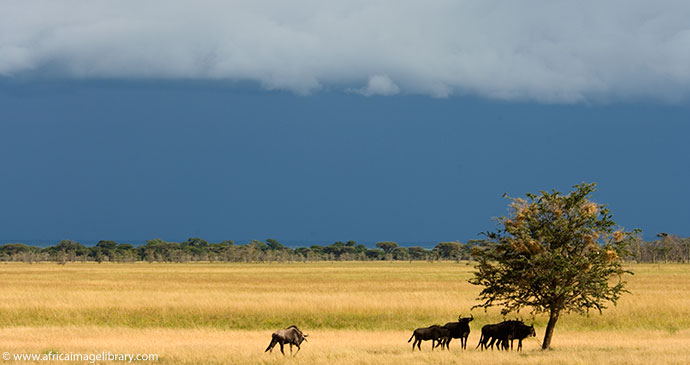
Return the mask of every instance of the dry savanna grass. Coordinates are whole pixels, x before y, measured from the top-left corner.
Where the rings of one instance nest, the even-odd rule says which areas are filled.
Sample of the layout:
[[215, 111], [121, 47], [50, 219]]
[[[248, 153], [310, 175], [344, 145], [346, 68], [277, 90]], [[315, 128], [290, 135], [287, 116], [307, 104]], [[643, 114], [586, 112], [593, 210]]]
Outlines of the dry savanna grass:
[[[325, 262], [281, 264], [70, 264], [66, 265], [9, 263], [0, 265], [0, 352], [90, 352], [157, 353], [163, 363], [354, 363], [583, 363], [690, 363], [690, 265], [631, 265], [635, 275], [628, 278], [631, 294], [624, 296], [616, 307], [589, 316], [567, 315], [560, 320], [552, 343], [554, 350], [543, 352], [534, 339], [526, 340], [523, 354], [474, 351], [483, 324], [502, 320], [497, 310], [475, 310], [468, 350], [461, 352], [455, 340], [449, 352], [431, 351], [429, 342], [424, 343], [422, 353], [412, 353], [408, 340], [414, 328], [456, 320], [458, 314], [468, 315], [479, 289], [467, 283], [473, 269], [465, 263], [391, 262]], [[270, 341], [272, 331], [295, 323], [311, 336], [295, 358], [284, 358], [276, 347], [271, 355], [263, 352]], [[534, 321], [539, 339], [543, 334], [546, 318], [522, 313], [526, 321]]]

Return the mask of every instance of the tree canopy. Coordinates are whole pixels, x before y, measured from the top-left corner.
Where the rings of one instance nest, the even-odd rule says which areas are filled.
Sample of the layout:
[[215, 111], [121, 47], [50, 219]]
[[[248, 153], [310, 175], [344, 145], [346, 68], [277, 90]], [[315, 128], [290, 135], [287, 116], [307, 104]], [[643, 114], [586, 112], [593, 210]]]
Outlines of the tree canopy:
[[398, 249], [398, 245], [396, 242], [386, 241], [382, 241], [384, 242], [380, 242], [376, 243], [376, 247], [377, 247], [383, 250], [385, 254], [387, 254], [392, 253], [397, 247]]

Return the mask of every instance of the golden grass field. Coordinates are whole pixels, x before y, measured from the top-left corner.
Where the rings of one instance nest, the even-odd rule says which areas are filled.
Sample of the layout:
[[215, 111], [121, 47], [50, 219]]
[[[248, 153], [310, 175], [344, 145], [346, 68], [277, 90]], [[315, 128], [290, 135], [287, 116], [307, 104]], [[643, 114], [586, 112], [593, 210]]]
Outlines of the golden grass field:
[[[525, 364], [609, 364], [690, 363], [690, 264], [629, 265], [636, 275], [628, 277], [630, 294], [625, 295], [617, 306], [589, 316], [569, 315], [562, 317], [557, 326], [550, 351], [540, 351], [538, 341], [527, 339], [522, 353], [503, 353], [475, 350], [482, 325], [502, 320], [497, 310], [474, 310], [468, 349], [462, 352], [456, 339], [451, 345], [451, 351], [432, 351], [429, 341], [422, 345], [423, 352], [412, 352], [408, 340], [414, 328], [454, 321], [460, 313], [468, 316], [480, 289], [467, 283], [474, 267], [463, 262], [323, 262], [317, 263], [244, 264], [204, 263], [182, 264], [69, 264], [62, 266], [50, 263], [33, 264], [9, 263], [0, 265], [0, 352], [19, 353], [69, 352], [98, 353], [105, 351], [125, 353], [157, 353], [160, 363], [367, 364], [461, 363], [466, 364], [506, 363]], [[296, 357], [283, 357], [277, 348], [270, 354], [264, 352], [273, 331], [295, 323], [310, 337]], [[534, 320], [538, 340], [542, 338], [546, 317], [521, 313], [526, 322]]]

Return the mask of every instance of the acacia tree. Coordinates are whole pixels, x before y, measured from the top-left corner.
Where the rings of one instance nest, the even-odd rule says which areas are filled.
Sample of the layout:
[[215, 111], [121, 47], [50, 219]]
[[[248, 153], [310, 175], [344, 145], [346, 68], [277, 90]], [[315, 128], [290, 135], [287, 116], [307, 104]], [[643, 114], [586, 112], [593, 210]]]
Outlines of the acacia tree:
[[396, 242], [384, 241], [385, 242], [380, 242], [376, 243], [376, 247], [377, 247], [381, 249], [387, 254], [392, 253], [394, 249], [395, 249], [399, 246]]
[[528, 307], [534, 313], [545, 313], [550, 315], [541, 349], [549, 349], [556, 321], [562, 313], [576, 312], [583, 315], [593, 308], [601, 312], [608, 302], [616, 303], [622, 293], [626, 292], [624, 274], [633, 274], [622, 267], [621, 258], [627, 254], [627, 245], [639, 231], [628, 232], [617, 230], [609, 210], [605, 206], [589, 201], [589, 196], [595, 189], [595, 184], [582, 183], [565, 195], [556, 191], [527, 194], [527, 199], [510, 198], [511, 216], [498, 218], [500, 228], [494, 232], [487, 232], [488, 242], [473, 249], [473, 256], [478, 262], [475, 274], [470, 283], [484, 287], [478, 299], [483, 301], [478, 307], [502, 306], [502, 315]]

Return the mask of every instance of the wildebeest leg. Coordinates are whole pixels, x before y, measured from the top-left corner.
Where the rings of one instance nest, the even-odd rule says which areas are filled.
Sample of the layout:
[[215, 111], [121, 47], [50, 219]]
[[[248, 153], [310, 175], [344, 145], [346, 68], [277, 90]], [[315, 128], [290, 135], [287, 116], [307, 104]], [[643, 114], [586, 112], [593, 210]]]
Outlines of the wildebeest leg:
[[293, 348], [293, 344], [292, 343], [288, 344], [290, 345], [290, 354], [292, 355]]
[[[432, 344], [433, 348], [440, 347], [441, 347], [442, 350], [445, 346], [446, 340], [447, 339], [441, 338], [437, 340], [433, 340], [432, 339]], [[434, 346], [433, 343], [435, 341], [436, 341], [436, 344]]]
[[417, 339], [418, 343], [417, 341], [417, 347], [420, 352], [421, 350], [421, 345], [422, 341], [421, 339]]
[[300, 351], [301, 347], [297, 344], [294, 345], [298, 348], [298, 349], [293, 356], [296, 356], [299, 351]]
[[517, 351], [521, 351], [522, 349], [522, 339], [519, 339], [517, 349]]
[[284, 343], [281, 341], [279, 341], [281, 352], [284, 356], [285, 355], [284, 352]]
[[493, 349], [494, 343], [496, 339], [495, 338], [491, 338], [491, 340], [487, 346], [488, 347], [486, 348], [491, 347], [492, 351]]
[[452, 340], [452, 338], [449, 338], [445, 340], [445, 346], [447, 350], [451, 350], [449, 348], [449, 345]]

